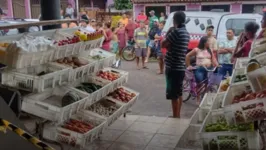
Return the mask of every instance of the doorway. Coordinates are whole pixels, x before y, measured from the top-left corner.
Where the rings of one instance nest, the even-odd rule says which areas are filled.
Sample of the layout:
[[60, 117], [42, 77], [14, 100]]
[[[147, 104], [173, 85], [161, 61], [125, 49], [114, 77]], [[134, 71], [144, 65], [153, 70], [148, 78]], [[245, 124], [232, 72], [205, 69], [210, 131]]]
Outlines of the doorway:
[[185, 11], [186, 10], [186, 6], [170, 6], [170, 13], [177, 11]]
[[159, 18], [160, 17], [160, 13], [163, 12], [164, 12], [165, 15], [166, 13], [166, 7], [164, 6], [146, 6], [145, 9], [146, 14], [149, 18], [150, 14], [148, 13], [152, 10], [156, 11], [155, 12], [155, 15]]

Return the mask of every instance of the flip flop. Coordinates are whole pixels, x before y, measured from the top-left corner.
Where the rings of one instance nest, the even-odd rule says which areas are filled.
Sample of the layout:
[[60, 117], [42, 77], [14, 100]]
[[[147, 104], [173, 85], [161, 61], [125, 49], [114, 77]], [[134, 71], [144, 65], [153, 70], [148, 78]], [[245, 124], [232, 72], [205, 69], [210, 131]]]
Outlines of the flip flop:
[[159, 75], [163, 74], [163, 72], [157, 72], [157, 75]]

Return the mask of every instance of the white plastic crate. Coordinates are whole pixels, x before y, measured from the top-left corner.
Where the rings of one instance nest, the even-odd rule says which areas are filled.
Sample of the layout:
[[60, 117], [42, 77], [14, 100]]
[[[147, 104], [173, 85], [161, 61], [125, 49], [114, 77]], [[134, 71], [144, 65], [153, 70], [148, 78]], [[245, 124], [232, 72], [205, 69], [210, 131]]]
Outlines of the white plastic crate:
[[[55, 48], [56, 48], [55, 52], [54, 57], [55, 60], [60, 59], [62, 58], [71, 56], [80, 54], [82, 52], [85, 50], [84, 47], [84, 42], [80, 41], [81, 42], [70, 44], [65, 45], [61, 46], [58, 46], [56, 43]], [[56, 31], [56, 33], [53, 38], [57, 41], [63, 40], [68, 38], [66, 37], [72, 37], [74, 36], [66, 33], [61, 32], [62, 31], [58, 31], [60, 30]]]
[[[37, 116], [48, 120], [53, 121], [60, 123], [64, 121], [69, 119], [73, 114], [77, 113], [80, 109], [84, 108], [84, 106], [88, 98], [87, 95], [74, 89], [71, 89], [67, 87], [55, 87], [57, 88], [47, 90], [47, 91], [40, 93], [34, 94], [30, 94], [24, 97], [22, 105], [22, 110], [26, 112]], [[79, 95], [80, 99], [80, 100], [66, 106], [62, 107], [62, 100], [63, 96], [69, 92], [71, 91], [74, 92]]]
[[253, 96], [254, 98], [249, 100], [247, 101], [242, 100], [238, 103], [232, 104], [234, 97], [237, 96], [241, 95], [244, 91], [246, 92], [250, 92], [251, 90], [248, 83], [244, 83], [242, 84], [234, 85], [230, 87], [225, 96], [223, 102], [224, 112], [226, 116], [227, 119], [234, 122], [235, 123], [243, 123], [255, 121], [259, 120], [264, 119], [266, 118], [266, 103], [265, 98], [255, 98], [255, 97], [257, 97], [253, 94], [247, 97], [249, 98]]
[[[113, 86], [111, 82], [97, 77], [88, 76], [86, 77], [85, 77], [75, 81], [76, 82], [71, 83], [72, 88], [81, 92], [87, 95], [88, 95], [88, 101], [87, 99], [85, 106], [84, 104], [84, 108], [96, 102], [106, 96], [111, 92], [113, 91]], [[85, 83], [83, 82], [90, 83], [94, 83], [94, 84], [102, 86], [102, 88], [92, 93], [88, 93], [84, 91], [82, 91], [76, 88], [74, 88], [78, 86], [82, 83]]]
[[93, 58], [100, 55], [101, 59], [93, 59], [96, 60], [98, 63], [98, 69], [103, 69], [104, 67], [108, 67], [113, 65], [115, 63], [116, 59], [116, 55], [110, 52], [104, 50], [100, 48], [94, 48], [96, 49], [92, 49], [88, 51], [86, 51], [80, 54], [80, 56], [91, 58]]
[[235, 69], [244, 68], [247, 66], [250, 59], [251, 58], [245, 57], [241, 58], [237, 58], [235, 65]]
[[[247, 81], [246, 68], [240, 68], [238, 69], [234, 69], [233, 72], [232, 77], [230, 81], [230, 85], [235, 84], [239, 84], [239, 83]], [[240, 81], [236, 82], [236, 77], [239, 75], [245, 75], [246, 76], [246, 80], [242, 81]]]
[[258, 92], [266, 89], [266, 66], [263, 67], [247, 73], [248, 80], [251, 86], [253, 91], [256, 92]]
[[58, 142], [61, 142], [76, 146], [79, 146], [83, 148], [87, 145], [86, 144], [93, 142], [96, 139], [100, 137], [100, 136], [103, 132], [106, 126], [106, 121], [105, 119], [96, 117], [91, 115], [91, 116], [83, 114], [84, 113], [79, 112], [78, 114], [71, 117], [71, 119], [79, 120], [80, 121], [89, 122], [93, 121], [97, 126], [96, 126], [92, 129], [86, 133], [82, 134], [77, 132], [66, 129], [59, 126], [58, 128], [57, 126], [57, 130], [55, 138]]
[[211, 107], [211, 110], [222, 109], [222, 105], [224, 98], [226, 94], [226, 92], [220, 92], [222, 93], [217, 93], [216, 97], [214, 99], [213, 103]]
[[122, 88], [124, 89], [126, 93], [131, 93], [129, 94], [133, 93], [135, 94], [135, 98], [134, 96], [130, 101], [126, 103], [118, 100], [112, 97], [113, 96], [110, 96], [106, 97], [110, 100], [115, 102], [123, 106], [124, 108], [124, 113], [126, 113], [129, 109], [130, 108], [133, 106], [138, 99], [139, 95], [139, 93], [129, 88], [122, 86], [118, 88]]
[[81, 57], [78, 57], [79, 60], [87, 64], [76, 68], [72, 68], [72, 66], [62, 63], [63, 64], [57, 63], [64, 66], [65, 66], [69, 68], [70, 66], [71, 70], [71, 81], [74, 81], [78, 79], [83, 78], [92, 74], [96, 72], [97, 70], [96, 66], [97, 64], [96, 62], [90, 59]]
[[[108, 117], [104, 116], [101, 115], [94, 112], [90, 111], [86, 109], [81, 110], [81, 112], [85, 114], [86, 115], [91, 115], [99, 117], [104, 117], [107, 121], [107, 125], [109, 126], [114, 122], [121, 116], [124, 114], [124, 107], [120, 105], [119, 104], [109, 100], [110, 99], [105, 98], [100, 101], [98, 102], [105, 101], [113, 102], [115, 106], [119, 107], [113, 114]], [[102, 110], [105, 111], [107, 110]]]
[[205, 93], [205, 94], [199, 106], [199, 108], [204, 109], [210, 109], [213, 103], [215, 96], [216, 98], [216, 93]]
[[209, 113], [204, 121], [203, 125], [200, 130], [200, 139], [202, 140], [202, 144], [203, 150], [215, 150], [213, 149], [222, 150], [234, 149], [249, 150], [259, 150], [260, 146], [259, 141], [259, 133], [255, 131], [227, 131], [211, 132], [207, 132], [205, 131], [205, 127], [210, 123], [216, 123], [219, 118], [220, 120], [220, 117], [225, 117], [223, 111], [213, 111]]
[[93, 40], [87, 41], [84, 42], [85, 48], [85, 50], [89, 50], [101, 47], [103, 39], [103, 37]]
[[[127, 83], [128, 79], [128, 77], [129, 73], [125, 71], [112, 68], [105, 68], [99, 71], [105, 71], [103, 72], [108, 71], [114, 73], [120, 76], [119, 77], [119, 78], [113, 81], [112, 80], [113, 86], [113, 90], [117, 89], [118, 87], [123, 85], [123, 84]], [[97, 72], [96, 75], [98, 74]]]
[[[70, 68], [65, 68], [64, 66], [54, 63], [47, 63], [49, 64], [38, 65], [40, 66], [35, 66], [27, 68], [19, 69], [2, 73], [2, 84], [22, 89], [29, 91], [36, 92], [41, 92], [64, 84], [70, 81]], [[43, 75], [40, 76], [36, 75], [44, 71], [45, 72], [50, 72], [50, 73]]]

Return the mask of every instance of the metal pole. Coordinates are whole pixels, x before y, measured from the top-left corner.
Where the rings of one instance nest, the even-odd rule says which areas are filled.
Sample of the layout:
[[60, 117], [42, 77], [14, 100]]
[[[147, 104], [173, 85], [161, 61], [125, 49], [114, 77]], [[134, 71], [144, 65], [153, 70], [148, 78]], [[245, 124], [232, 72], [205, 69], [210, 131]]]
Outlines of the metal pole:
[[[60, 6], [60, 0], [41, 0], [41, 20], [57, 20], [61, 19], [60, 13], [61, 7], [60, 9], [61, 4]], [[47, 30], [61, 28], [61, 27], [60, 23], [58, 26], [58, 24], [56, 25], [51, 25], [43, 26], [43, 30]]]
[[79, 0], [76, 0], [76, 9], [77, 13], [77, 17], [78, 19], [80, 14], [78, 13], [80, 12], [79, 9]]

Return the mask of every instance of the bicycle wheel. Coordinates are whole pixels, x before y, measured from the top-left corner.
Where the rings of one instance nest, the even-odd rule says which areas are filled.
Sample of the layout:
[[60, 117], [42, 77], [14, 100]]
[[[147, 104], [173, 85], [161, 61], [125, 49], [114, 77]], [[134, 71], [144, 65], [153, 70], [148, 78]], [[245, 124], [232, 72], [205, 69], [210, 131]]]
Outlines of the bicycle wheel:
[[184, 102], [188, 101], [191, 97], [190, 88], [190, 82], [185, 79], [184, 78], [183, 85], [183, 91], [182, 95], [183, 101]]
[[135, 49], [134, 46], [125, 46], [127, 47], [123, 48], [122, 52], [122, 56], [124, 60], [129, 61], [133, 61], [136, 57], [135, 53]]

